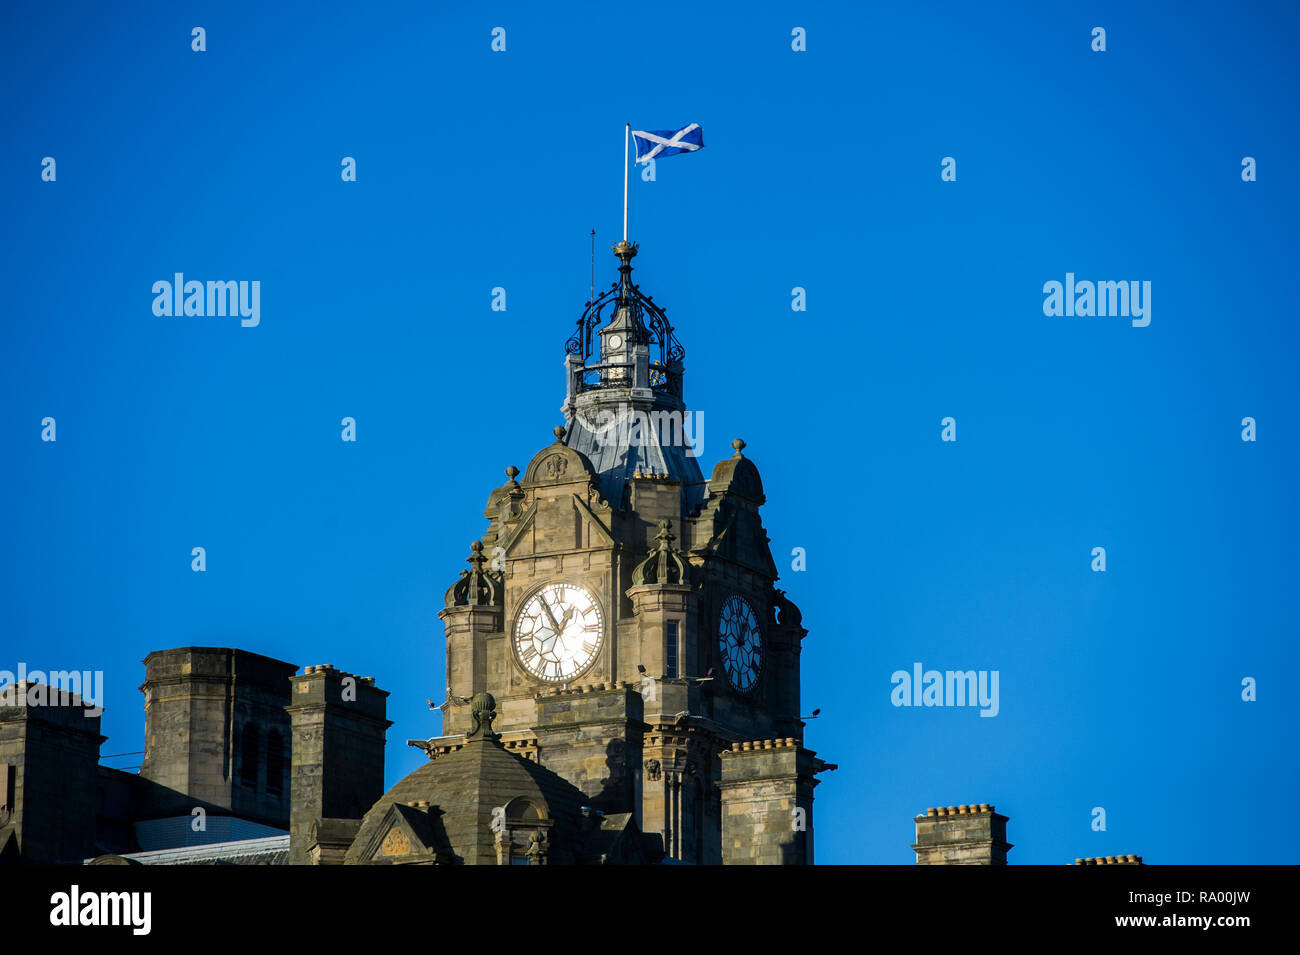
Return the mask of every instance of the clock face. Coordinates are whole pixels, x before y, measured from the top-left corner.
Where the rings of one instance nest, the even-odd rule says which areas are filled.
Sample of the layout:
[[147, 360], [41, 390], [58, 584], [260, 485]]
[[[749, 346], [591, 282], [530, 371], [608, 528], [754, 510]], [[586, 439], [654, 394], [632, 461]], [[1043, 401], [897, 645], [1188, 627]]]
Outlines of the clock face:
[[608, 339], [608, 345], [611, 350], [616, 350], [620, 348], [622, 344], [621, 336], [617, 335], [611, 335]]
[[762, 640], [757, 617], [749, 603], [738, 595], [733, 595], [724, 603], [719, 624], [719, 642], [723, 668], [730, 683], [740, 692], [749, 692], [756, 684], [761, 669], [762, 651]]
[[582, 587], [564, 583], [546, 585], [526, 600], [518, 614], [514, 630], [514, 647], [520, 663], [533, 676], [548, 682], [567, 682], [590, 666], [599, 651], [603, 637], [603, 619], [599, 605], [592, 594]]

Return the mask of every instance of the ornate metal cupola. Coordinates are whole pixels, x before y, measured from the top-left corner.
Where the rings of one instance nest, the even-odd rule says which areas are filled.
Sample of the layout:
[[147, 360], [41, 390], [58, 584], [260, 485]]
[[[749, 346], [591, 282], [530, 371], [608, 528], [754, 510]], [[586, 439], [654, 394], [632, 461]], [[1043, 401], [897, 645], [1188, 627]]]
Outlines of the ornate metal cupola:
[[601, 477], [605, 498], [618, 503], [627, 480], [639, 476], [656, 476], [681, 482], [686, 499], [694, 503], [705, 485], [695, 456], [696, 423], [686, 410], [683, 388], [684, 352], [663, 309], [632, 280], [632, 261], [640, 247], [624, 239], [612, 247], [619, 261], [619, 278], [585, 307], [574, 333], [566, 343], [566, 398], [562, 409], [567, 433], [563, 443], [585, 454]]
[[[620, 262], [620, 278], [586, 307], [566, 345], [569, 375], [568, 395], [571, 400], [584, 393], [599, 388], [635, 389], [646, 393], [637, 397], [659, 396], [681, 400], [684, 350], [676, 338], [663, 308], [659, 306], [631, 280], [632, 260], [640, 250], [637, 244], [623, 240], [612, 247]], [[601, 327], [607, 312], [611, 313], [607, 324]]]

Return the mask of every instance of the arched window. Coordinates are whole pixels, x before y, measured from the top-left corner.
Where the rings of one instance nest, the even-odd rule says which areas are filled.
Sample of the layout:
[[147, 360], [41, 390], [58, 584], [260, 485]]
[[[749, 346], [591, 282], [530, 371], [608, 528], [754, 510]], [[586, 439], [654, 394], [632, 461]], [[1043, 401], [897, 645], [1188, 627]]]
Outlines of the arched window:
[[518, 797], [507, 802], [504, 813], [505, 819], [498, 859], [500, 864], [515, 865], [544, 864], [546, 853], [546, 836], [543, 810], [525, 797]]
[[260, 737], [257, 727], [251, 723], [245, 725], [241, 734], [241, 771], [240, 776], [242, 785], [252, 789], [256, 789], [258, 776], [258, 766], [260, 754]]
[[272, 730], [268, 733], [266, 752], [266, 790], [269, 795], [278, 796], [282, 794], [284, 786], [285, 756], [282, 735], [277, 730]]
[[531, 801], [524, 797], [517, 797], [508, 803], [505, 810], [505, 819], [510, 825], [533, 826], [542, 820], [542, 814]]

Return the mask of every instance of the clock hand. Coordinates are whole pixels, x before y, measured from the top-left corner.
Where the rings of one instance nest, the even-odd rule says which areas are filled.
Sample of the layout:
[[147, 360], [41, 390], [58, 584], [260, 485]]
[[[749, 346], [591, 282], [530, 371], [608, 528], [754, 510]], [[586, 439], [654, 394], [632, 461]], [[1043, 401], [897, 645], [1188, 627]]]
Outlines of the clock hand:
[[539, 600], [554, 631], [557, 635], [561, 632], [562, 628], [556, 619], [551, 609], [547, 603], [544, 597], [539, 595]]

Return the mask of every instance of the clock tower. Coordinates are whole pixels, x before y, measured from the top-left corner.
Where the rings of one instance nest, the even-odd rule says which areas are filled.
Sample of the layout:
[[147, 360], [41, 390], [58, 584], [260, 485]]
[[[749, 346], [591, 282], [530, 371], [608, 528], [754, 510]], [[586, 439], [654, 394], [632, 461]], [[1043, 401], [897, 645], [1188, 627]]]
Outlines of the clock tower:
[[778, 576], [760, 516], [765, 497], [760, 474], [738, 438], [706, 479], [697, 460], [703, 424], [684, 404], [684, 350], [663, 308], [631, 281], [637, 246], [624, 240], [615, 246], [620, 278], [586, 306], [566, 346], [564, 422], [524, 468], [506, 467], [507, 482], [490, 493], [484, 513], [488, 526], [445, 598], [447, 702], [442, 705], [444, 736], [418, 743], [433, 756], [455, 750], [474, 726], [467, 700], [490, 693], [500, 745], [560, 776], [581, 791], [592, 813], [628, 818], [642, 833], [661, 840], [664, 855], [689, 863], [812, 863], [812, 793], [817, 773], [832, 767], [804, 748], [800, 703], [800, 652], [805, 633], [798, 608], [777, 586]]

